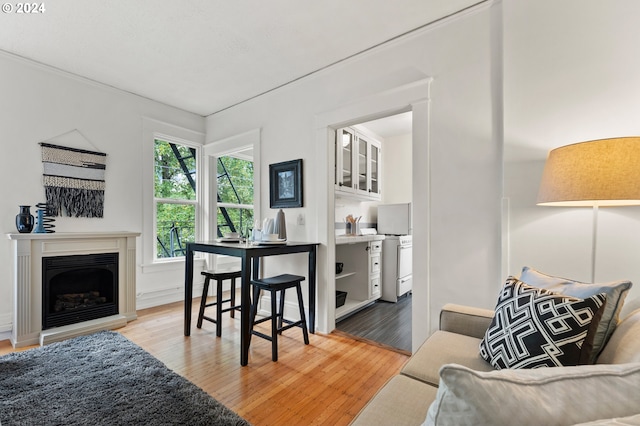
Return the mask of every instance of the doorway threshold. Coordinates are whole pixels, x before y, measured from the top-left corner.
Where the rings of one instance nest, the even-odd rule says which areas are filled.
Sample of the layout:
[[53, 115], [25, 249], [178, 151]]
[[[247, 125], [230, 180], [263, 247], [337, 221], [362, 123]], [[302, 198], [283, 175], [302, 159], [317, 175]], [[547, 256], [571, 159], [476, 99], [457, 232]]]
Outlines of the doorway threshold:
[[364, 341], [368, 341], [379, 346], [393, 348], [410, 354], [412, 349], [412, 328], [411, 324], [412, 308], [412, 296], [410, 292], [398, 299], [396, 303], [387, 302], [379, 300], [354, 314], [336, 323], [336, 330]]
[[391, 351], [405, 355], [411, 356], [413, 352], [402, 349], [369, 339], [359, 336], [342, 331], [336, 328], [332, 333], [333, 334], [361, 342], [366, 343], [370, 345], [378, 347]]

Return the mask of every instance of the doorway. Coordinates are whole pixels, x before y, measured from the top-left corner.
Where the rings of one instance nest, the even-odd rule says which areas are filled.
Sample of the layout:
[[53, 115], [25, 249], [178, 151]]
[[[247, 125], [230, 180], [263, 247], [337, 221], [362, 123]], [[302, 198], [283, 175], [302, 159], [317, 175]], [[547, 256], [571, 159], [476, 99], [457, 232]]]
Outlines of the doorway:
[[[370, 201], [353, 198], [335, 191], [335, 232], [337, 239], [342, 232], [342, 219], [346, 216], [362, 218], [362, 222], [369, 232], [377, 233], [377, 210], [379, 205], [403, 203], [411, 205], [412, 200], [412, 112], [408, 111], [374, 120], [360, 123], [350, 126], [356, 132], [361, 132], [374, 138], [381, 144], [381, 200]], [[411, 291], [404, 290], [399, 298], [377, 298], [361, 309], [345, 317], [338, 318], [335, 329], [359, 339], [366, 340], [410, 354], [412, 349], [412, 298]], [[396, 286], [398, 271], [391, 273], [392, 266], [386, 275], [384, 270], [380, 277], [383, 294], [387, 292], [396, 293], [391, 288]], [[367, 274], [362, 280], [371, 279]]]
[[430, 333], [431, 327], [429, 256], [429, 230], [431, 225], [428, 193], [431, 186], [430, 143], [429, 115], [430, 111], [430, 87], [433, 79], [429, 77], [362, 98], [355, 101], [338, 105], [335, 109], [318, 114], [314, 117], [315, 125], [316, 157], [325, 167], [317, 171], [318, 195], [326, 204], [326, 208], [318, 211], [317, 236], [321, 243], [318, 253], [318, 280], [326, 285], [318, 287], [317, 331], [329, 333], [336, 329], [336, 293], [335, 274], [336, 270], [335, 205], [334, 191], [335, 165], [335, 129], [353, 124], [412, 110], [412, 182], [419, 182], [420, 190], [416, 189], [413, 199], [412, 210], [420, 213], [420, 221], [413, 222], [413, 257], [422, 260], [413, 264], [413, 276], [421, 278], [413, 284], [412, 303], [421, 308], [412, 310], [412, 351], [416, 350]]

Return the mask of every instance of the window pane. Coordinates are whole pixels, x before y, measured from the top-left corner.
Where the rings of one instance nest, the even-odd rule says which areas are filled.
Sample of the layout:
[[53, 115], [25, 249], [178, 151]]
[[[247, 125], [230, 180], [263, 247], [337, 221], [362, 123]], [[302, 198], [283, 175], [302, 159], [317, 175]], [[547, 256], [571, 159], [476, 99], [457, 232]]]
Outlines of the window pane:
[[253, 182], [254, 174], [252, 161], [227, 156], [219, 157], [217, 170], [218, 176], [218, 191], [219, 201], [224, 203], [243, 204], [253, 205]]
[[238, 232], [244, 235], [246, 235], [247, 230], [252, 228], [254, 222], [252, 209], [226, 208], [218, 208], [217, 214], [218, 232], [218, 236], [220, 237], [229, 232]]
[[195, 242], [195, 205], [172, 204], [166, 203], [157, 203], [157, 216], [156, 214], [157, 226], [156, 232], [157, 238], [157, 258], [166, 258], [180, 256], [184, 256], [186, 251], [186, 242]]
[[155, 140], [155, 177], [154, 181], [155, 189], [154, 194], [156, 198], [196, 200], [196, 168], [195, 149], [183, 145], [175, 144], [160, 140]]

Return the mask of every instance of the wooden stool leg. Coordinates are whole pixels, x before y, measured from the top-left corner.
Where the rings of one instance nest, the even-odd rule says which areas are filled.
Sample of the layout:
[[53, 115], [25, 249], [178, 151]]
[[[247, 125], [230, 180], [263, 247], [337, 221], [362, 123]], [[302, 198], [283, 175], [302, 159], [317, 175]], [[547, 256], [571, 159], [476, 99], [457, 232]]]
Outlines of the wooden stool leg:
[[250, 307], [250, 318], [249, 331], [250, 329], [249, 338], [249, 344], [250, 344], [256, 315], [257, 313], [257, 307], [261, 290], [258, 288], [253, 287], [253, 301]]
[[277, 343], [278, 339], [278, 318], [276, 298], [276, 291], [271, 291], [271, 322], [272, 348], [272, 360], [275, 362], [278, 358], [278, 347]]
[[217, 284], [216, 293], [217, 300], [216, 301], [216, 333], [217, 337], [221, 337], [222, 327], [222, 310], [223, 308], [222, 303], [223, 297], [222, 286], [223, 280], [216, 280]]
[[[234, 277], [235, 278], [231, 278], [231, 284], [230, 291], [231, 289], [230, 297], [230, 301], [231, 305], [229, 306], [233, 307], [236, 306], [235, 301], [236, 297], [235, 290], [236, 282], [236, 278]], [[230, 318], [235, 318], [235, 309], [231, 309], [230, 314]]]
[[308, 346], [309, 340], [306, 319], [304, 309], [303, 298], [302, 294], [301, 285], [298, 283], [296, 287], [297, 291], [299, 308], [300, 310], [301, 326], [303, 330], [304, 341]]
[[[284, 289], [280, 291], [279, 309], [278, 314], [278, 329], [281, 329], [283, 325], [284, 306], [285, 302], [285, 295], [286, 289]], [[282, 334], [282, 331], [279, 331], [279, 334]]]
[[208, 276], [205, 280], [203, 290], [200, 306], [199, 311], [197, 323], [197, 328], [201, 328], [202, 326], [203, 319], [206, 302], [210, 279]]

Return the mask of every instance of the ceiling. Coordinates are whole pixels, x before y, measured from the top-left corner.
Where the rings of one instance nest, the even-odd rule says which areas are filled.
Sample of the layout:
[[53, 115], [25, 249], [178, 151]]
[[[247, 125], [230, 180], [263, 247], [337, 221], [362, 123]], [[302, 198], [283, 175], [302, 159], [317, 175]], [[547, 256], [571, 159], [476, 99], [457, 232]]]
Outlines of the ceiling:
[[318, 71], [481, 1], [477, 0], [398, 0], [394, 1], [344, 0], [303, 1], [297, 0], [194, 0], [187, 2], [171, 0], [57, 0], [45, 3], [45, 12], [27, 16], [14, 13], [0, 13], [0, 50], [203, 116], [220, 111]]
[[406, 135], [412, 133], [412, 111], [402, 113], [359, 124], [359, 126], [365, 127], [368, 130], [383, 138], [387, 138], [395, 136]]

